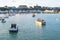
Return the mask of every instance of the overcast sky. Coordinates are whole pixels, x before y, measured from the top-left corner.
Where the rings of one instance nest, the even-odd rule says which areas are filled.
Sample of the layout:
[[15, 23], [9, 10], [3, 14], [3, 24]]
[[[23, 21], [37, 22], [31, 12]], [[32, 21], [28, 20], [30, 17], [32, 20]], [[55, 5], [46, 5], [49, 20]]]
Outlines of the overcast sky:
[[14, 6], [18, 7], [19, 5], [23, 5], [32, 6], [37, 5], [37, 4], [41, 6], [45, 6], [56, 7], [60, 7], [60, 0], [0, 0], [0, 6], [6, 6], [4, 5], [10, 6]]

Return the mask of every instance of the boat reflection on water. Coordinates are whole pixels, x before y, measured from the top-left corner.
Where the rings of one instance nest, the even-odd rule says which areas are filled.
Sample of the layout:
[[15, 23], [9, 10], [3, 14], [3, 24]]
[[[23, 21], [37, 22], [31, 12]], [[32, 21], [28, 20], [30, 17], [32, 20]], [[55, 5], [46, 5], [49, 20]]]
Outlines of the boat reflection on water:
[[45, 26], [46, 25], [42, 25], [41, 22], [39, 22], [35, 21], [35, 24], [37, 29], [40, 34], [43, 34]]
[[12, 33], [14, 32], [10, 33], [9, 34], [9, 39], [11, 40], [14, 39], [12, 40], [17, 40], [18, 35], [16, 34], [18, 33]]
[[41, 22], [39, 22], [35, 21], [36, 27], [41, 28], [42, 26]]

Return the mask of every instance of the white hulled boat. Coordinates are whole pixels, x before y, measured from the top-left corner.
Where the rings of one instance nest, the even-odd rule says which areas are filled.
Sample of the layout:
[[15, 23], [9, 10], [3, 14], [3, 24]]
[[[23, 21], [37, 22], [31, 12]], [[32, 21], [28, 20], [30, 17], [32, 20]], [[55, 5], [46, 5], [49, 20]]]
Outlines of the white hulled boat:
[[45, 25], [46, 24], [45, 20], [41, 19], [37, 19], [36, 23], [37, 22], [39, 22], [41, 25]]
[[11, 24], [11, 29], [10, 27], [9, 32], [18, 32], [18, 26], [17, 28], [16, 24]]

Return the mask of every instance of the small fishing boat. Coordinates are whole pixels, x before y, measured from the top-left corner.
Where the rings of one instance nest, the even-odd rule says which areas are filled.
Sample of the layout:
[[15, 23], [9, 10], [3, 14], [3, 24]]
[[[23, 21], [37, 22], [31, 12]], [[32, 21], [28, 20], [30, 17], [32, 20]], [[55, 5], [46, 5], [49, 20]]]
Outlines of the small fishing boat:
[[40, 22], [40, 24], [45, 25], [46, 24], [45, 20], [41, 19], [37, 19], [37, 22]]
[[35, 17], [35, 14], [32, 14], [32, 17]]
[[5, 23], [6, 22], [5, 19], [1, 19], [3, 20], [0, 22]]
[[18, 26], [17, 28], [16, 24], [11, 24], [11, 29], [10, 27], [9, 32], [18, 32]]

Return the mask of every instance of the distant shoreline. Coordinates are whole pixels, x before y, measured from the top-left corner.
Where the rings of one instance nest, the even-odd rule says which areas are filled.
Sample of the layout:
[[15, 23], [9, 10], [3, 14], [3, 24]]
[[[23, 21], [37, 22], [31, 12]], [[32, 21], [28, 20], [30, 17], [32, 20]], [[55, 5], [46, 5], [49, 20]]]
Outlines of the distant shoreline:
[[49, 14], [54, 13], [56, 14], [56, 13], [60, 14], [60, 7], [43, 7], [45, 6], [41, 7], [43, 6], [38, 6], [38, 5], [31, 7], [33, 6], [27, 7], [27, 5], [20, 5], [16, 8], [15, 6], [9, 7], [8, 6], [0, 7], [0, 13], [42, 13], [40, 12], [48, 14], [47, 13]]

